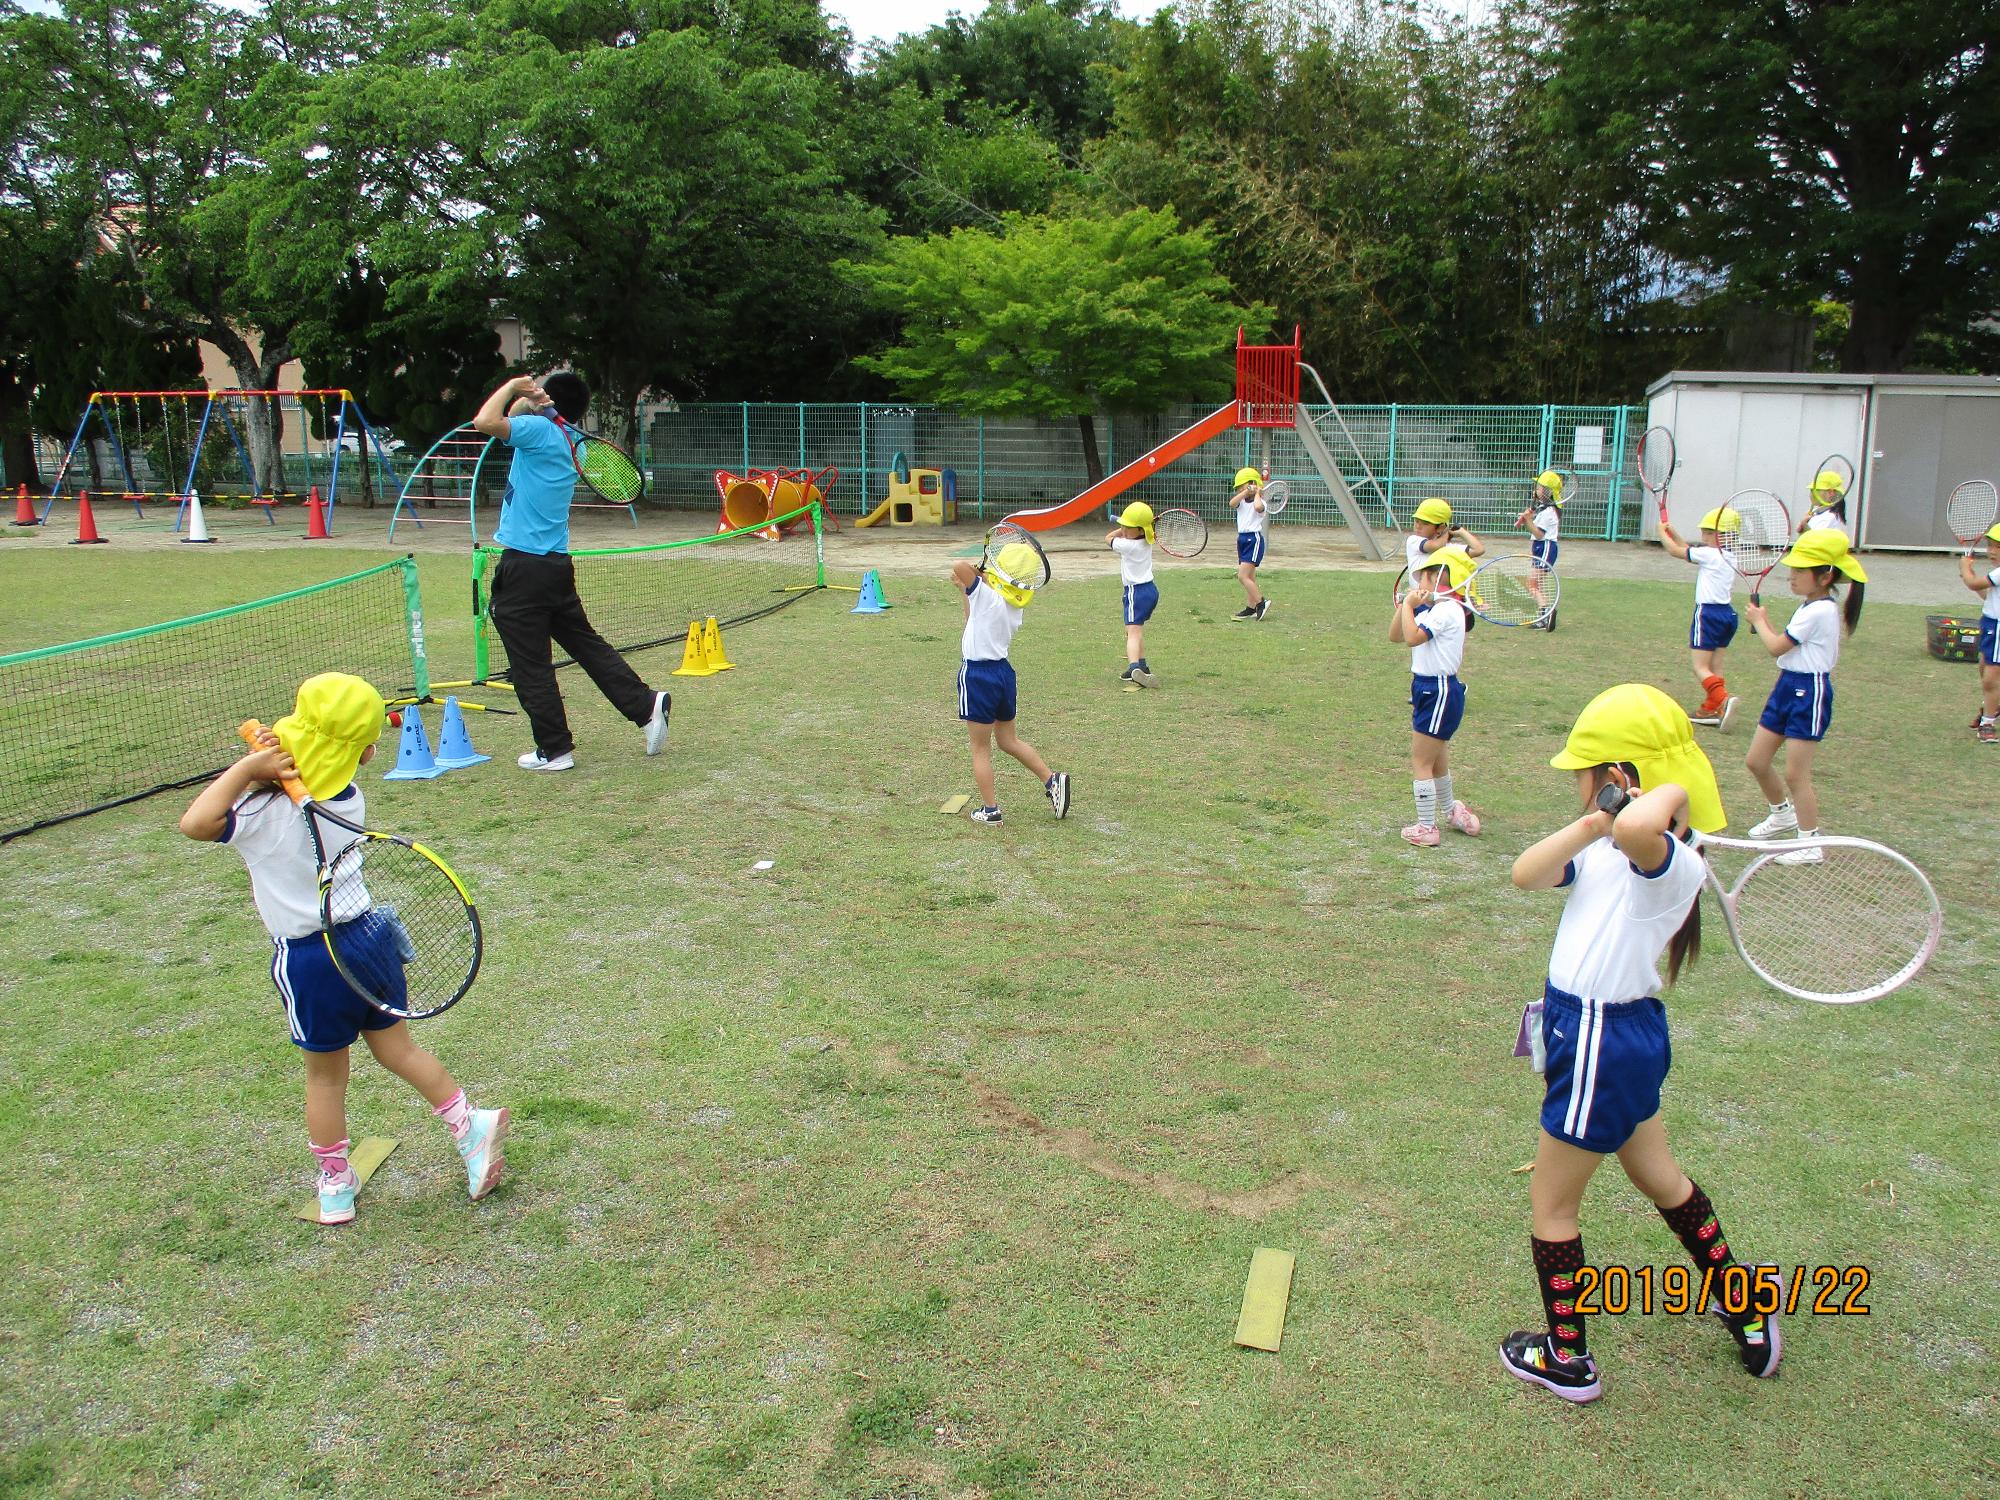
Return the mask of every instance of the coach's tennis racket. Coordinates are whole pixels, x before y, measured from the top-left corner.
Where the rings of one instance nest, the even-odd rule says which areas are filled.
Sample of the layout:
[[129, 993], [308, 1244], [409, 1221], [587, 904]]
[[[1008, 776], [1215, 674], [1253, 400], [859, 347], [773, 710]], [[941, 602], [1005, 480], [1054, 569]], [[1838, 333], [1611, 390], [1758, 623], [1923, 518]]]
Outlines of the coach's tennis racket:
[[[1892, 849], [1869, 840], [1839, 836], [1756, 842], [1712, 835], [1696, 835], [1706, 865], [1706, 880], [1719, 902], [1736, 952], [1760, 979], [1783, 993], [1822, 1003], [1845, 1004], [1880, 999], [1914, 978], [1934, 954], [1942, 935], [1942, 907], [1928, 879], [1914, 863]], [[1719, 848], [1755, 856], [1726, 889], [1710, 851]], [[1615, 815], [1630, 796], [1613, 784], [1601, 790], [1597, 805]]]
[[1988, 480], [1971, 480], [1956, 486], [1948, 498], [1946, 509], [1947, 525], [1956, 539], [1965, 546], [1968, 556], [2000, 516], [2000, 490]]
[[1675, 443], [1671, 430], [1661, 425], [1647, 430], [1641, 438], [1636, 454], [1635, 463], [1641, 483], [1656, 501], [1660, 521], [1664, 524], [1668, 522], [1668, 494], [1676, 459]]
[[[1004, 521], [996, 524], [986, 532], [980, 567], [981, 571], [990, 571], [1014, 586], [1037, 591], [1051, 580], [1052, 571], [1045, 551], [1032, 533], [1014, 523]], [[1004, 548], [1021, 543], [1032, 549], [1036, 562], [1026, 578], [1011, 576], [998, 566], [997, 558]]]
[[1198, 556], [1204, 551], [1208, 541], [1209, 531], [1206, 521], [1193, 511], [1182, 507], [1159, 512], [1154, 519], [1154, 537], [1162, 549], [1177, 557], [1190, 558]]
[[[1811, 509], [1830, 508], [1832, 504], [1848, 497], [1851, 492], [1855, 472], [1852, 463], [1845, 457], [1836, 453], [1824, 457], [1815, 473], [1815, 483], [1811, 498]], [[1840, 482], [1839, 492], [1834, 501], [1820, 501], [1817, 483], [1818, 474], [1828, 472], [1838, 475]]]
[[1480, 566], [1458, 591], [1469, 609], [1482, 619], [1499, 626], [1510, 627], [1538, 624], [1555, 611], [1559, 602], [1559, 577], [1554, 569], [1541, 569], [1528, 556], [1513, 554], [1492, 558]]
[[1267, 515], [1276, 515], [1282, 513], [1289, 503], [1289, 487], [1287, 482], [1281, 480], [1269, 482], [1263, 485], [1260, 494]]
[[574, 466], [581, 481], [602, 500], [615, 505], [632, 505], [644, 496], [645, 476], [625, 450], [604, 437], [575, 428], [557, 414], [550, 412], [569, 445]]
[[[402, 1019], [420, 1019], [440, 1014], [467, 994], [479, 970], [484, 946], [478, 912], [459, 877], [432, 851], [411, 839], [365, 829], [327, 810], [295, 778], [282, 784], [307, 821], [318, 867], [318, 890], [322, 935], [337, 971], [353, 990], [377, 1009]], [[357, 836], [328, 859], [320, 825], [323, 821]], [[242, 724], [238, 734], [255, 748], [265, 728], [258, 720]]]
[[1725, 550], [1739, 573], [1751, 583], [1750, 603], [1761, 604], [1760, 593], [1762, 582], [1790, 548], [1793, 538], [1788, 514], [1781, 500], [1773, 493], [1760, 489], [1745, 489], [1730, 498], [1725, 508], [1736, 512], [1739, 524], [1732, 538], [1725, 533]]

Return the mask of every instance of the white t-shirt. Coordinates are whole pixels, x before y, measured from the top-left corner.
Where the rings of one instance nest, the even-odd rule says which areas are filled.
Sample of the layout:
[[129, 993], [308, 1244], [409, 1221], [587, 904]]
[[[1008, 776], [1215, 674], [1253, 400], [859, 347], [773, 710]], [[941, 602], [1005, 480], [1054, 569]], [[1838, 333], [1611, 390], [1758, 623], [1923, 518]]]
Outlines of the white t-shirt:
[[1840, 650], [1841, 614], [1839, 606], [1831, 597], [1807, 601], [1796, 610], [1783, 631], [1797, 644], [1776, 659], [1779, 670], [1816, 674], [1832, 673]]
[[1982, 614], [1988, 618], [2000, 619], [2000, 567], [1995, 567], [1987, 572], [1986, 577], [1989, 586], [1984, 595]]
[[1010, 603], [981, 576], [967, 591], [968, 613], [962, 637], [962, 657], [966, 660], [1004, 660], [1008, 657], [1012, 641], [1022, 622], [1023, 608]]
[[1806, 524], [1806, 530], [1815, 530], [1834, 529], [1846, 533], [1846, 528], [1839, 517], [1831, 507], [1814, 509], [1809, 511]]
[[1239, 534], [1262, 532], [1265, 528], [1267, 514], [1256, 495], [1245, 497], [1236, 507], [1236, 525]]
[[1112, 539], [1110, 545], [1119, 558], [1122, 583], [1127, 586], [1149, 583], [1154, 580], [1153, 548], [1142, 538], [1119, 538]]
[[1411, 671], [1417, 676], [1451, 676], [1457, 674], [1462, 664], [1466, 632], [1466, 609], [1457, 599], [1448, 597], [1435, 600], [1414, 614], [1414, 622], [1429, 632], [1430, 638], [1415, 646], [1411, 653]]
[[1553, 505], [1545, 505], [1535, 511], [1532, 517], [1532, 525], [1540, 531], [1539, 539], [1552, 542], [1558, 539], [1561, 512]]
[[1667, 864], [1658, 872], [1638, 871], [1608, 835], [1589, 845], [1573, 862], [1565, 886], [1570, 892], [1558, 928], [1549, 966], [1549, 983], [1580, 998], [1609, 1003], [1632, 1001], [1657, 994], [1661, 986], [1658, 961], [1699, 895], [1705, 872], [1699, 850], [1671, 838]]
[[1406, 536], [1406, 560], [1409, 570], [1413, 573], [1421, 567], [1425, 558], [1429, 555], [1424, 548], [1430, 539], [1414, 534]]
[[1698, 569], [1695, 589], [1697, 605], [1732, 604], [1737, 571], [1727, 552], [1720, 547], [1698, 546], [1689, 547], [1687, 560]]
[[[249, 870], [255, 907], [273, 938], [300, 939], [320, 932], [318, 870], [305, 814], [280, 790], [252, 790], [231, 807], [222, 840], [240, 854]], [[369, 910], [369, 898], [357, 867], [351, 875], [344, 874], [332, 892], [335, 922], [350, 920]], [[353, 786], [325, 803], [330, 810], [356, 824], [364, 823], [365, 802], [358, 787]], [[324, 819], [318, 821], [321, 840], [329, 864], [359, 836]]]

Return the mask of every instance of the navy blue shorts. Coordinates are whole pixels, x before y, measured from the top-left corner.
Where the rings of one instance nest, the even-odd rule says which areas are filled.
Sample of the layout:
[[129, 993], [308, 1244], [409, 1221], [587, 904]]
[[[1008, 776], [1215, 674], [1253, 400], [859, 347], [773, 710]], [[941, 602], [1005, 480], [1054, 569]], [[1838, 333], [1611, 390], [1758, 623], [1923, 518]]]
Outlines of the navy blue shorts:
[[983, 724], [1010, 722], [1016, 718], [1016, 675], [1009, 660], [964, 660], [958, 678], [958, 716], [964, 721]]
[[1413, 675], [1411, 689], [1412, 729], [1435, 739], [1449, 740], [1460, 725], [1464, 709], [1465, 687], [1457, 676], [1446, 678]]
[[[277, 941], [271, 970], [273, 981], [283, 1001], [293, 1042], [301, 1049], [316, 1052], [336, 1052], [351, 1046], [363, 1031], [383, 1030], [399, 1022], [367, 1001], [341, 977], [321, 935]], [[336, 942], [379, 942], [391, 946], [386, 923], [348, 923], [335, 930]], [[393, 973], [395, 964], [385, 953], [366, 965], [371, 971], [384, 964]]]
[[1156, 584], [1152, 582], [1124, 586], [1122, 597], [1123, 619], [1126, 625], [1141, 625], [1148, 621], [1157, 607], [1159, 596]]
[[1263, 531], [1247, 532], [1237, 533], [1237, 550], [1240, 563], [1250, 563], [1253, 567], [1261, 565], [1265, 555], [1266, 545], [1266, 537]]
[[1982, 615], [1979, 632], [1979, 661], [1988, 665], [2000, 664], [2000, 618]]
[[1544, 571], [1552, 570], [1556, 567], [1559, 548], [1559, 542], [1555, 540], [1535, 539], [1531, 546], [1531, 557], [1535, 566]]
[[1637, 1127], [1660, 1110], [1661, 1087], [1671, 1067], [1671, 1048], [1664, 1006], [1656, 996], [1614, 1004], [1585, 1000], [1546, 984], [1541, 1022], [1546, 1048], [1546, 1091], [1540, 1119], [1544, 1131], [1567, 1143], [1596, 1153], [1613, 1153], [1628, 1141]]
[[1817, 741], [1822, 739], [1830, 725], [1834, 702], [1834, 690], [1831, 675], [1781, 670], [1759, 721], [1760, 725], [1787, 739]]
[[1694, 650], [1718, 650], [1728, 647], [1739, 627], [1739, 617], [1733, 606], [1728, 604], [1699, 604], [1691, 622], [1689, 645]]

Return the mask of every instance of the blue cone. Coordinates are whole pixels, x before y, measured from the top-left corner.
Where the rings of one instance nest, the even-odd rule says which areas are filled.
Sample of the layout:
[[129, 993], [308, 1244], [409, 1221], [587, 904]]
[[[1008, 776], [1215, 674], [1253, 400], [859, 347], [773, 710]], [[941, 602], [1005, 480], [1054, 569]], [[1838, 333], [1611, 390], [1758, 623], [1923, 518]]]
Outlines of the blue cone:
[[396, 767], [384, 775], [384, 780], [431, 779], [444, 774], [444, 768], [437, 764], [431, 750], [422, 721], [419, 705], [411, 704], [402, 708], [402, 728]]
[[490, 756], [477, 752], [472, 746], [460, 704], [454, 695], [446, 698], [435, 763], [438, 767], [447, 770], [463, 768], [490, 760]]
[[874, 569], [866, 570], [857, 605], [850, 613], [863, 614], [874, 614], [883, 612], [892, 607], [884, 597], [879, 572]]

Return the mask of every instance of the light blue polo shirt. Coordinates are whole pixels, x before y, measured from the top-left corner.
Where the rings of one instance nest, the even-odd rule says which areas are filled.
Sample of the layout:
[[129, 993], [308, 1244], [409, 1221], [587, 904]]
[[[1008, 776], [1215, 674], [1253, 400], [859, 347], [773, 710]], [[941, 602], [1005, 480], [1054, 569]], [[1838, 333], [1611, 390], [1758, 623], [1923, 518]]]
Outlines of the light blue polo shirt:
[[533, 554], [566, 554], [569, 544], [569, 513], [577, 476], [568, 443], [552, 418], [533, 414], [510, 417], [508, 443], [513, 453], [495, 539], [502, 547]]

